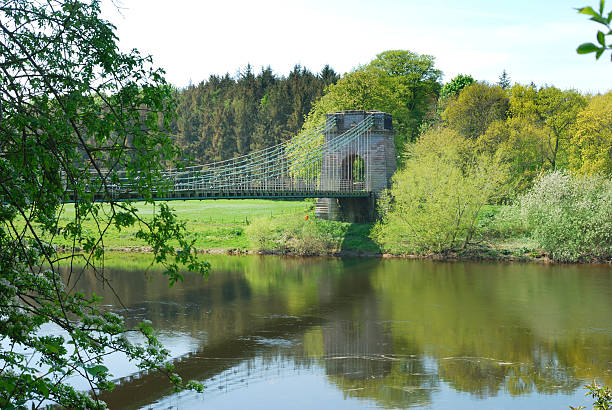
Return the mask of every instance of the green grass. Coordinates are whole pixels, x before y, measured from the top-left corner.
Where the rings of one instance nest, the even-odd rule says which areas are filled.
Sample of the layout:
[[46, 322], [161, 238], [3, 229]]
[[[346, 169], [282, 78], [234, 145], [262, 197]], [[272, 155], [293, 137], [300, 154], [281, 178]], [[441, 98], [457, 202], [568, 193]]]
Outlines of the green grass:
[[[169, 202], [170, 207], [174, 209], [178, 217], [186, 223], [190, 238], [196, 238], [196, 247], [209, 250], [220, 249], [248, 249], [249, 243], [244, 233], [244, 228], [255, 219], [264, 217], [271, 218], [303, 218], [307, 214], [312, 214], [314, 206], [313, 200], [294, 201], [243, 199], [245, 200], [211, 200], [173, 201]], [[104, 248], [114, 250], [133, 249], [145, 246], [144, 242], [135, 237], [137, 230], [136, 226], [119, 231], [110, 227], [104, 238]], [[73, 204], [67, 204], [60, 218], [60, 224], [64, 225], [74, 219], [74, 208]], [[134, 203], [140, 214], [144, 219], [153, 214], [154, 206], [141, 203]], [[88, 231], [95, 232], [97, 227], [93, 221], [86, 221], [83, 226]], [[61, 246], [70, 246], [71, 242], [62, 238], [55, 238], [54, 243]]]
[[[277, 226], [279, 235], [290, 226], [295, 228], [304, 225], [311, 226], [309, 239], [317, 245], [320, 238], [329, 238], [328, 251], [320, 253], [333, 253], [342, 251], [376, 253], [380, 252], [380, 248], [368, 237], [372, 224], [364, 224], [318, 220], [314, 216], [314, 199], [296, 201], [243, 199], [245, 200], [234, 200], [173, 201], [169, 203], [179, 218], [187, 224], [188, 238], [195, 239], [195, 246], [202, 250], [259, 250], [247, 233], [249, 225], [256, 224], [267, 226]], [[106, 250], [133, 250], [145, 247], [145, 243], [136, 237], [137, 227], [120, 230], [111, 227], [103, 238]], [[60, 225], [68, 224], [74, 217], [74, 205], [67, 204], [60, 218]], [[141, 203], [135, 203], [140, 215], [145, 219], [153, 214], [154, 206]], [[71, 246], [71, 242], [62, 238], [55, 238], [54, 244], [66, 247]], [[83, 226], [87, 230], [94, 232], [97, 228], [93, 221], [86, 221]], [[298, 242], [303, 234], [295, 232]], [[309, 215], [309, 221], [305, 220], [305, 215]]]

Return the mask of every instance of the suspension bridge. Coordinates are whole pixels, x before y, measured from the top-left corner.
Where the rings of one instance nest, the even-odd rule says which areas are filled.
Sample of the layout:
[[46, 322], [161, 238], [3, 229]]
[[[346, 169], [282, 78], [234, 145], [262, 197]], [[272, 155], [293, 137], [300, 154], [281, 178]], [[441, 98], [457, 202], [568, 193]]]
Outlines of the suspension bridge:
[[[322, 126], [308, 130], [283, 143], [227, 160], [177, 169], [171, 169], [162, 173], [163, 182], [168, 188], [153, 198], [161, 201], [242, 198], [319, 198], [317, 205], [317, 216], [332, 219], [338, 218], [342, 214], [348, 219], [364, 219], [373, 213], [373, 198], [389, 185], [390, 178], [395, 170], [395, 155], [391, 115], [382, 112], [344, 111], [327, 115], [326, 121]], [[140, 200], [134, 179], [119, 171], [111, 184], [107, 183], [104, 195], [117, 200]]]

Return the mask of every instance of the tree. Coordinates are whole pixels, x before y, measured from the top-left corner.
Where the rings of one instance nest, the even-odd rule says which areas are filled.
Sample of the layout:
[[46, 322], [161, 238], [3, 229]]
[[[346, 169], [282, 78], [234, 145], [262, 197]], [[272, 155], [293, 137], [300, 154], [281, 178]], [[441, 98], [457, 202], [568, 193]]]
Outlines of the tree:
[[507, 94], [500, 86], [493, 86], [483, 83], [475, 83], [462, 89], [457, 98], [450, 102], [442, 114], [442, 118], [448, 126], [458, 132], [463, 137], [475, 139], [484, 133], [493, 121], [505, 119], [509, 101]]
[[602, 95], [593, 97], [586, 107], [578, 114], [575, 127], [575, 132], [571, 138], [570, 153], [570, 169], [580, 174], [587, 175], [599, 173], [612, 175], [612, 91]]
[[497, 85], [499, 85], [502, 89], [506, 90], [510, 88], [511, 84], [511, 80], [505, 69], [504, 69], [502, 73], [499, 78]]
[[605, 26], [604, 31], [598, 30], [596, 37], [598, 44], [590, 43], [584, 43], [577, 47], [577, 54], [584, 54], [595, 53], [596, 59], [599, 59], [606, 50], [612, 49], [612, 42], [607, 44], [606, 40], [608, 36], [612, 36], [612, 10], [608, 12], [607, 17], [604, 12], [605, 4], [605, 0], [600, 0], [599, 11], [595, 11], [591, 6], [584, 7], [577, 9], [579, 13], [591, 16], [590, 20], [594, 21]]
[[455, 97], [466, 87], [474, 83], [475, 81], [471, 75], [458, 74], [458, 75], [442, 86], [440, 93], [440, 97], [444, 98]]
[[471, 244], [478, 231], [476, 223], [480, 209], [496, 196], [505, 177], [505, 168], [488, 154], [476, 154], [473, 141], [462, 137], [449, 128], [429, 129], [414, 146], [411, 158], [405, 162], [405, 167], [394, 174], [392, 187], [387, 195], [383, 195], [378, 205], [383, 219], [375, 225], [372, 235], [384, 248], [395, 253], [408, 253], [415, 254], [440, 253], [464, 249]]
[[512, 193], [519, 193], [530, 187], [537, 176], [550, 166], [547, 160], [547, 135], [543, 129], [524, 118], [509, 118], [505, 121], [497, 121], [491, 124], [485, 133], [477, 140], [476, 149], [495, 155], [498, 160], [508, 168], [506, 185]]
[[391, 50], [379, 54], [371, 62], [348, 73], [334, 85], [328, 86], [323, 97], [315, 104], [308, 115], [305, 127], [307, 128], [324, 123], [326, 113], [344, 110], [380, 110], [392, 114], [396, 133], [396, 148], [401, 152], [405, 144], [417, 138], [420, 126], [429, 111], [433, 109], [439, 92], [441, 72], [434, 67], [434, 57], [415, 53], [405, 50]]
[[176, 92], [178, 100], [177, 119], [172, 124], [173, 137], [188, 159], [198, 164], [227, 159], [283, 142], [297, 134], [303, 125], [305, 117], [326, 86], [335, 83], [339, 77], [329, 66], [325, 66], [318, 76], [297, 64], [287, 77], [276, 76], [270, 67], [264, 68], [256, 76], [249, 65], [236, 79], [227, 75], [221, 77], [213, 75], [206, 81]]
[[[165, 190], [161, 170], [175, 159], [177, 152], [167, 133], [174, 109], [173, 91], [163, 79], [163, 72], [152, 67], [150, 57], [144, 57], [134, 50], [127, 54], [119, 51], [113, 25], [101, 19], [99, 1], [53, 0], [33, 2], [26, 0], [5, 0], [0, 5], [0, 269], [0, 338], [4, 341], [0, 355], [0, 408], [35, 408], [52, 404], [68, 408], [96, 408], [104, 406], [97, 399], [97, 391], [113, 387], [101, 358], [112, 352], [121, 352], [144, 369], [161, 367], [168, 354], [157, 341], [151, 327], [145, 323], [133, 330], [142, 334], [145, 343], [141, 345], [130, 342], [126, 335], [128, 331], [121, 316], [101, 309], [97, 296], [77, 293], [73, 289], [79, 279], [76, 264], [80, 259], [86, 267], [97, 269], [100, 280], [106, 281], [103, 268], [104, 232], [110, 227], [139, 226], [138, 236], [146, 241], [153, 251], [155, 261], [164, 265], [171, 284], [182, 279], [179, 270], [182, 266], [206, 276], [209, 264], [199, 260], [191, 243], [184, 238], [185, 229], [167, 205], [159, 205], [152, 217], [141, 218], [134, 203], [116, 201], [111, 189], [121, 176], [131, 180], [133, 189], [150, 203], [155, 193]], [[88, 381], [90, 392], [75, 391], [65, 380], [78, 375]], [[74, 200], [74, 219], [61, 225], [59, 217], [67, 200]], [[69, 335], [43, 335], [38, 332], [42, 324], [49, 324]], [[166, 366], [168, 377], [179, 387], [197, 385], [185, 383]], [[60, 251], [54, 244], [58, 237], [69, 238], [73, 245]], [[86, 232], [80, 222], [93, 219], [99, 228], [96, 232]], [[69, 269], [66, 275], [59, 274], [61, 263]]]
[[511, 90], [510, 109], [510, 116], [524, 118], [538, 126], [544, 131], [547, 147], [547, 159], [552, 169], [556, 169], [560, 164], [565, 166], [567, 162], [568, 143], [578, 114], [586, 104], [586, 98], [574, 90], [561, 90], [555, 87], [545, 87], [538, 89], [532, 86], [527, 87], [516, 84]]

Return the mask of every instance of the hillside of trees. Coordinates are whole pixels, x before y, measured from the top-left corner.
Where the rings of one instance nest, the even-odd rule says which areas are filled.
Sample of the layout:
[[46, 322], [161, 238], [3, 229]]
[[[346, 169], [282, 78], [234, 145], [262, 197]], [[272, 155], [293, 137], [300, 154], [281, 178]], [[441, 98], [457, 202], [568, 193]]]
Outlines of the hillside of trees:
[[327, 112], [351, 109], [378, 110], [392, 113], [396, 132], [396, 148], [402, 163], [412, 155], [414, 143], [432, 134], [441, 135], [435, 139], [442, 145], [454, 145], [458, 138], [467, 143], [470, 153], [488, 154], [506, 168], [506, 193], [511, 197], [530, 187], [538, 174], [544, 171], [567, 170], [579, 174], [612, 173], [611, 146], [609, 139], [610, 93], [602, 96], [586, 95], [575, 90], [563, 90], [550, 86], [512, 84], [505, 70], [496, 84], [490, 84], [461, 74], [442, 85], [442, 72], [435, 68], [434, 57], [403, 50], [391, 50], [379, 54], [372, 61], [341, 76], [327, 65], [318, 74], [298, 65], [286, 76], [279, 76], [268, 67], [256, 74], [250, 65], [236, 76], [211, 76], [197, 85], [175, 91], [178, 102], [176, 116], [171, 125], [173, 142], [183, 151], [185, 160], [201, 163], [227, 159], [288, 140], [302, 129], [318, 125], [323, 121]]
[[323, 94], [326, 87], [337, 82], [340, 76], [328, 66], [324, 67], [320, 73], [316, 74], [297, 64], [287, 77], [277, 75], [268, 67], [255, 74], [251, 66], [247, 66], [245, 70], [234, 77], [227, 74], [223, 76], [211, 75], [209, 79], [198, 84], [176, 91], [178, 100], [177, 115], [171, 126], [176, 145], [182, 149], [186, 159], [198, 163], [203, 163], [227, 159], [282, 142], [296, 135], [302, 128], [306, 114], [310, 111], [313, 105]]

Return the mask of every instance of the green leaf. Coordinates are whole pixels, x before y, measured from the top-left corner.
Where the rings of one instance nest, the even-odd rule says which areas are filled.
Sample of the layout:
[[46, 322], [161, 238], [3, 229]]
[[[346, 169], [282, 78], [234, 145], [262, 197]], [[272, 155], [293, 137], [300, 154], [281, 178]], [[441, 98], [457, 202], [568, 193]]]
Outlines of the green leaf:
[[605, 48], [606, 45], [605, 40], [605, 35], [602, 31], [598, 31], [597, 34], [597, 41]]
[[579, 13], [594, 16], [599, 16], [599, 14], [595, 12], [592, 7], [586, 6], [588, 7], [585, 7], [577, 9]]
[[58, 354], [60, 353], [58, 347], [52, 344], [45, 344], [45, 347], [50, 351], [53, 353]]
[[607, 22], [609, 25], [612, 21], [612, 11], [610, 11], [608, 15]]
[[49, 398], [49, 389], [46, 383], [43, 380], [43, 382], [38, 384], [38, 388], [41, 393], [45, 398]]
[[598, 51], [600, 48], [594, 44], [592, 43], [582, 43], [576, 50], [578, 54], [586, 54]]
[[600, 23], [604, 25], [606, 25], [608, 24], [607, 19], [606, 19], [601, 16], [597, 15], [590, 18], [590, 20]]
[[603, 48], [601, 49], [599, 49], [596, 53], [596, 59], [599, 59], [603, 53], [605, 49]]
[[602, 15], [603, 15], [604, 8], [605, 2], [605, 0], [600, 0], [599, 14]]
[[105, 373], [108, 372], [108, 368], [102, 365], [93, 365], [95, 366], [90, 366], [86, 368], [87, 372], [95, 377], [98, 377], [101, 373]]

